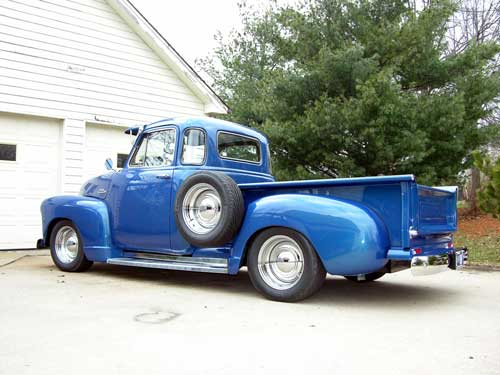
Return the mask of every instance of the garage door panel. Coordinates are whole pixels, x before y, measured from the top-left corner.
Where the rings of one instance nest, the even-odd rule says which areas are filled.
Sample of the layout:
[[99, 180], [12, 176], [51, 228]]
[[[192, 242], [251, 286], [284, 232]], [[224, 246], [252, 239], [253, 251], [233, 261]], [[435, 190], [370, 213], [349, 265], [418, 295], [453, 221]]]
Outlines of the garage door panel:
[[[41, 162], [39, 164], [44, 166], [41, 168], [37, 168], [37, 165], [30, 164], [30, 168], [24, 168], [23, 172], [25, 172], [23, 174], [31, 176], [36, 176], [46, 178], [50, 178], [58, 174], [58, 170], [57, 168], [50, 165], [47, 165]], [[54, 159], [56, 158], [55, 156]]]
[[15, 248], [16, 241], [17, 239], [13, 236], [12, 235], [16, 230], [16, 225], [12, 224], [4, 223], [6, 224], [0, 224], [0, 248], [4, 249]]
[[16, 187], [18, 184], [18, 171], [9, 169], [0, 168], [0, 176], [1, 180], [0, 187], [0, 196], [3, 196], [3, 194], [10, 194], [8, 193], [15, 194], [16, 192]]
[[40, 210], [40, 205], [43, 200], [47, 198], [46, 194], [41, 193], [40, 193], [33, 195], [25, 194], [22, 199], [21, 198], [18, 202], [17, 208], [21, 210], [22, 213], [38, 211]]
[[[12, 217], [0, 217], [0, 232], [4, 233], [4, 235], [8, 233], [7, 230], [11, 230], [16, 227], [16, 224], [12, 222]], [[6, 228], [10, 228], [11, 229], [6, 229]], [[4, 230], [4, 232], [1, 231]]]
[[87, 179], [106, 173], [104, 163], [107, 158], [112, 158], [115, 169], [117, 166], [117, 154], [128, 154], [135, 138], [129, 135], [124, 134], [125, 128], [120, 127], [106, 126], [94, 124], [87, 124], [86, 131], [86, 148], [85, 173]]
[[17, 144], [16, 161], [9, 163], [0, 161], [0, 249], [23, 248], [34, 248], [37, 239], [41, 237], [41, 225], [40, 204], [45, 198], [59, 194], [60, 168], [60, 148], [61, 124], [60, 120], [5, 114], [0, 114], [0, 142]]
[[41, 227], [39, 222], [33, 219], [28, 219], [28, 221], [24, 226], [24, 230], [28, 231], [31, 233], [35, 233], [35, 239], [34, 243], [33, 240], [29, 238], [26, 238], [26, 242], [27, 242], [31, 243], [29, 247], [37, 247], [35, 246], [36, 242], [36, 238], [37, 239], [41, 238], [40, 233], [41, 235]]
[[49, 175], [45, 175], [43, 174], [39, 175], [39, 178], [36, 178], [36, 173], [31, 175], [24, 175], [24, 182], [25, 186], [24, 189], [26, 197], [31, 196], [35, 193], [37, 197], [42, 196], [47, 197], [56, 192], [57, 188], [57, 174]]
[[24, 163], [32, 167], [35, 165], [43, 165], [50, 168], [50, 164], [46, 164], [48, 159], [54, 159], [58, 157], [58, 151], [55, 145], [48, 146], [44, 146], [37, 144], [24, 144], [21, 155], [23, 163]]
[[57, 170], [51, 173], [40, 172], [42, 171], [31, 170], [33, 171], [27, 171], [22, 175], [26, 178], [26, 182], [31, 182], [31, 184], [26, 186], [25, 188], [30, 191], [31, 190], [38, 190], [42, 183], [46, 184], [43, 186], [56, 186], [56, 181], [53, 180], [58, 176]]
[[15, 211], [16, 210], [9, 209], [7, 208], [13, 204], [11, 203], [17, 199], [14, 195], [2, 194], [2, 192], [0, 189], [0, 207], [2, 207], [2, 209], [0, 209], [0, 225], [4, 224], [11, 223], [12, 218], [16, 216]]

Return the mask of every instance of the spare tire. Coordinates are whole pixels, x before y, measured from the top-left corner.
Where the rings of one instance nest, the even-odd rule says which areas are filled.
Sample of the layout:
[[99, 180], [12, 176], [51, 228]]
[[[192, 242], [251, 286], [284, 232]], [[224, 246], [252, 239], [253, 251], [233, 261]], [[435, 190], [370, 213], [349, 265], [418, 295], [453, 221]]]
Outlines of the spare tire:
[[202, 171], [189, 176], [182, 184], [177, 192], [175, 202], [175, 217], [177, 228], [186, 241], [197, 247], [216, 247], [224, 245], [232, 240], [240, 228], [244, 213], [244, 203], [241, 191], [233, 179], [223, 173]]

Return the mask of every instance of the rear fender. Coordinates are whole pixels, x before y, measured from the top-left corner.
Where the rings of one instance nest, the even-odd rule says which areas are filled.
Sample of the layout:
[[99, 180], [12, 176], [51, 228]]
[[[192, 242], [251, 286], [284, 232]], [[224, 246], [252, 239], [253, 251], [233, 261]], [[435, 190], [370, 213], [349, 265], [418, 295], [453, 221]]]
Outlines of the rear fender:
[[248, 205], [242, 227], [233, 244], [233, 250], [229, 273], [237, 273], [254, 234], [266, 228], [273, 227], [284, 227], [292, 229], [304, 235], [312, 244], [328, 273], [340, 275], [354, 275], [374, 272], [384, 267], [387, 262], [386, 254], [390, 244], [388, 232], [386, 226], [376, 213], [360, 203], [330, 197], [296, 194], [283, 194], [259, 198]]
[[47, 199], [43, 201], [41, 206], [43, 233], [45, 245], [48, 245], [50, 241], [50, 233], [55, 223], [61, 220], [70, 220], [75, 224], [83, 240], [84, 246], [84, 251], [87, 258], [94, 261], [106, 261], [106, 259], [115, 255], [112, 247], [109, 216], [108, 209], [105, 202], [94, 198], [81, 196], [58, 196]]

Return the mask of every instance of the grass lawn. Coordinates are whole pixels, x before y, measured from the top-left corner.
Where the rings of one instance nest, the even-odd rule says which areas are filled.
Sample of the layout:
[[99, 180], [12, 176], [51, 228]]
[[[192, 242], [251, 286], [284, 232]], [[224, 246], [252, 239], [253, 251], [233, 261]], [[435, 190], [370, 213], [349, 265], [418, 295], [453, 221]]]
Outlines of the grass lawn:
[[485, 215], [475, 218], [459, 219], [459, 229], [454, 238], [455, 247], [460, 247], [467, 246], [469, 251], [469, 264], [479, 264], [500, 266], [500, 220]]

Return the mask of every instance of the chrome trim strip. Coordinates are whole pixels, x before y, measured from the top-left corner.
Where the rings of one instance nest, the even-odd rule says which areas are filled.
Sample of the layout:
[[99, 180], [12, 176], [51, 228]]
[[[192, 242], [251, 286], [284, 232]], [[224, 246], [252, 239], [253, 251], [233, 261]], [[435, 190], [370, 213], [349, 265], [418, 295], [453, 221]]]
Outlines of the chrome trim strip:
[[164, 261], [148, 259], [120, 258], [111, 258], [107, 260], [108, 264], [139, 267], [161, 269], [201, 272], [215, 273], [228, 274], [228, 267], [217, 263], [194, 263], [170, 261]]
[[225, 266], [229, 265], [228, 264], [228, 260], [224, 258], [193, 257], [189, 256], [170, 255], [164, 254], [144, 252], [124, 251], [124, 257], [128, 258], [141, 259], [156, 260], [160, 260], [168, 262], [186, 263], [201, 264], [209, 264], [213, 265], [217, 264]]
[[442, 272], [447, 270], [449, 265], [449, 258], [448, 254], [439, 254], [441, 255], [420, 256], [416, 256], [412, 258], [411, 263], [411, 271], [414, 276], [423, 276], [430, 275]]

